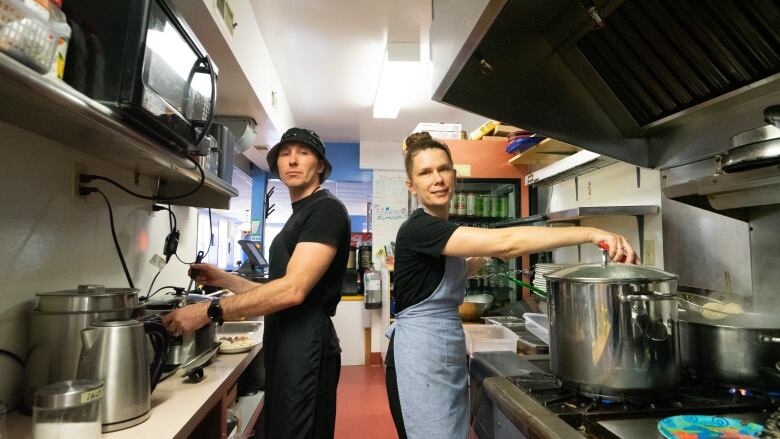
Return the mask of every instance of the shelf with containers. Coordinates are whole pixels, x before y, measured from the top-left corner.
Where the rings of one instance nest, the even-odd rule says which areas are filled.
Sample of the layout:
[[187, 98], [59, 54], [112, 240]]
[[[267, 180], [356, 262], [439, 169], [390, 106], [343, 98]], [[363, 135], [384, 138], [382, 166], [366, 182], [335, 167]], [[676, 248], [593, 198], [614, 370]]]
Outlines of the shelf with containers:
[[[470, 227], [493, 228], [494, 224], [518, 218], [520, 212], [521, 200], [521, 180], [508, 178], [461, 178], [456, 181], [455, 191], [449, 209], [449, 220], [454, 223]], [[495, 306], [500, 306], [518, 301], [518, 290], [516, 285], [501, 277], [499, 273], [515, 273], [522, 264], [520, 258], [514, 258], [508, 261], [494, 259], [479, 272], [468, 280], [466, 294], [492, 294]], [[410, 195], [409, 202], [410, 212], [419, 207], [414, 197]]]

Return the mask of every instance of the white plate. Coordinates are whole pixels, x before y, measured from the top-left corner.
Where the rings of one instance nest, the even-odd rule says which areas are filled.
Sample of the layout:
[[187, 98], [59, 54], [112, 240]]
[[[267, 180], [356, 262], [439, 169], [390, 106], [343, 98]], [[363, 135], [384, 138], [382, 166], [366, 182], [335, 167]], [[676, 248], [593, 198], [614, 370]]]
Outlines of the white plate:
[[251, 344], [238, 347], [230, 347], [225, 344], [220, 342], [220, 346], [219, 351], [221, 353], [228, 353], [226, 354], [246, 352], [250, 350], [261, 342], [258, 340], [251, 340]]

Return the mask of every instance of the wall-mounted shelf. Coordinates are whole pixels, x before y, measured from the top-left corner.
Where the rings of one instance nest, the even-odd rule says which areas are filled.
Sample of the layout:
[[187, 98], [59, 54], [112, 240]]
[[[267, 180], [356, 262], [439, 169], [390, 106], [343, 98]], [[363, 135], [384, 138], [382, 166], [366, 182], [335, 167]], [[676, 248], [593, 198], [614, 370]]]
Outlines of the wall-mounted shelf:
[[525, 165], [537, 165], [546, 166], [580, 151], [580, 148], [551, 138], [547, 138], [536, 145], [515, 156], [509, 160], [509, 163], [516, 166]]
[[594, 207], [581, 207], [560, 211], [547, 213], [547, 223], [558, 222], [574, 222], [589, 218], [601, 216], [640, 216], [657, 214], [660, 210], [658, 206], [652, 205], [646, 205], [642, 206], [616, 206]]
[[[199, 172], [192, 162], [125, 124], [117, 113], [77, 91], [61, 81], [45, 78], [0, 52], [0, 120], [42, 136], [134, 172], [160, 178], [159, 196], [174, 195], [195, 187], [200, 179]], [[176, 200], [172, 204], [227, 209], [230, 203], [230, 198], [238, 195], [238, 191], [218, 178], [207, 173], [203, 187], [191, 196]]]

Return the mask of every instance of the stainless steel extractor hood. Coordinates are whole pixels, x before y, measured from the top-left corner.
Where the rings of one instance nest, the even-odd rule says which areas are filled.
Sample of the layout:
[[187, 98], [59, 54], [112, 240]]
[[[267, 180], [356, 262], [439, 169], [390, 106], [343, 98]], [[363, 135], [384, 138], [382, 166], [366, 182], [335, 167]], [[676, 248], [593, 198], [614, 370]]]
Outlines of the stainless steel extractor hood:
[[[596, 1], [589, 13], [587, 0], [482, 0], [485, 7], [461, 48], [435, 86], [434, 99], [634, 164], [666, 170], [702, 161], [712, 168], [715, 157], [729, 151], [732, 136], [765, 125], [763, 109], [780, 103], [780, 2], [773, 0], [628, 0]], [[431, 37], [434, 50], [439, 35], [447, 35], [448, 14], [457, 14], [458, 4], [474, 0], [434, 0], [434, 24]], [[437, 52], [433, 50], [433, 62], [437, 64]]]

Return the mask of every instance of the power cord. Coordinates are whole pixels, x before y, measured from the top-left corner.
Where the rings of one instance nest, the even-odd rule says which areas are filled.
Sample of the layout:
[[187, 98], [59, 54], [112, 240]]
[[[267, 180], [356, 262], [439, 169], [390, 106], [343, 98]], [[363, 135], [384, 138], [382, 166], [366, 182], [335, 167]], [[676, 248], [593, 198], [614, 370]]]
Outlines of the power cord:
[[[213, 228], [212, 213], [210, 208], [208, 208], [209, 224], [210, 238], [209, 245], [206, 251], [203, 256], [204, 259], [208, 254], [213, 245], [214, 239]], [[199, 261], [187, 262], [183, 261], [177, 254], [173, 254], [182, 264], [187, 265], [198, 263], [200, 263]]]
[[176, 291], [177, 294], [183, 294], [185, 290], [184, 288], [180, 287], [169, 286], [165, 286], [159, 288], [152, 293], [147, 295], [145, 299], [145, 301], [147, 301], [156, 294], [160, 291], [167, 289], [171, 289], [175, 291]]
[[8, 350], [4, 349], [0, 349], [0, 354], [5, 355], [11, 358], [21, 365], [21, 366], [25, 366], [25, 362], [21, 357], [14, 353]]
[[81, 186], [79, 190], [80, 195], [87, 196], [92, 193], [99, 193], [105, 201], [108, 209], [109, 215], [110, 225], [112, 236], [116, 249], [119, 258], [130, 288], [135, 288], [119, 244], [115, 228], [113, 213], [112, 207], [109, 200], [105, 194], [97, 188]]
[[159, 197], [142, 195], [127, 188], [115, 181], [109, 178], [97, 175], [85, 174], [80, 174], [79, 179], [80, 183], [89, 183], [95, 180], [105, 181], [115, 186], [128, 194], [141, 199], [156, 201], [168, 201], [183, 198], [193, 194], [199, 190], [205, 184], [205, 173], [202, 167], [193, 159], [189, 156], [185, 156], [197, 167], [201, 177], [199, 182], [193, 190], [183, 194], [169, 197]]
[[153, 211], [167, 210], [169, 212], [170, 232], [166, 237], [163, 252], [166, 264], [170, 261], [171, 257], [176, 254], [178, 246], [180, 234], [177, 228], [177, 220], [175, 215], [170, 207], [168, 207], [157, 205], [153, 205]]

